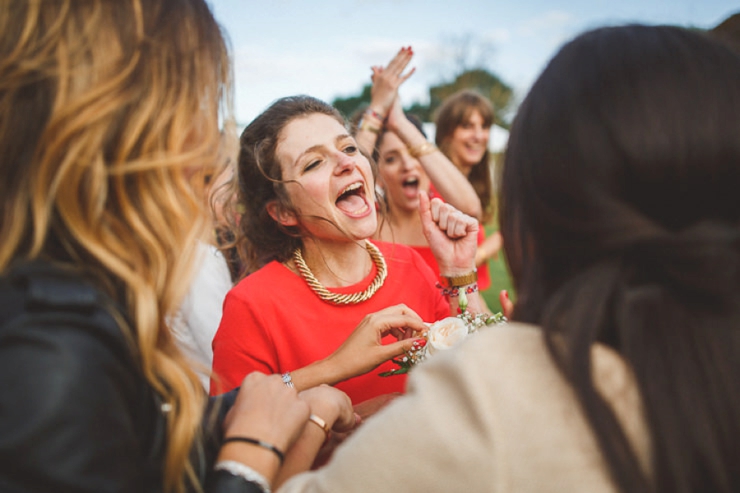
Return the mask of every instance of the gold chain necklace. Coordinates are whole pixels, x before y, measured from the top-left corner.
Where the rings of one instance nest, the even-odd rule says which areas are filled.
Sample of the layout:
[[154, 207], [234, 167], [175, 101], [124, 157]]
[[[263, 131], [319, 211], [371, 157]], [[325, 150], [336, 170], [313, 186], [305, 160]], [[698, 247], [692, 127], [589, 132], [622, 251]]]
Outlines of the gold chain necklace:
[[366, 248], [376, 266], [377, 270], [376, 276], [372, 282], [364, 291], [351, 294], [340, 294], [331, 292], [318, 281], [306, 264], [303, 258], [300, 247], [295, 249], [293, 253], [293, 260], [300, 274], [314, 292], [323, 300], [337, 305], [352, 304], [356, 304], [370, 299], [383, 284], [387, 276], [387, 268], [383, 255], [377, 247], [368, 241], [366, 241]]

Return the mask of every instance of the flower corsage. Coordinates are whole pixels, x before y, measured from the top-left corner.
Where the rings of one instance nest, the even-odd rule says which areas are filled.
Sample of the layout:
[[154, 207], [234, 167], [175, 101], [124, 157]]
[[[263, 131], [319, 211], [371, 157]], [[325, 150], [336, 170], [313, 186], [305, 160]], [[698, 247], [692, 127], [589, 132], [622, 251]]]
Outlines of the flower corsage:
[[467, 298], [462, 290], [459, 295], [459, 314], [455, 317], [448, 317], [431, 324], [428, 330], [422, 336], [422, 340], [414, 345], [405, 355], [391, 360], [398, 368], [380, 373], [382, 377], [404, 374], [417, 364], [427, 359], [427, 357], [440, 351], [448, 349], [457, 345], [463, 340], [483, 327], [506, 323], [506, 317], [500, 312], [493, 315], [485, 314], [473, 314], [467, 311]]

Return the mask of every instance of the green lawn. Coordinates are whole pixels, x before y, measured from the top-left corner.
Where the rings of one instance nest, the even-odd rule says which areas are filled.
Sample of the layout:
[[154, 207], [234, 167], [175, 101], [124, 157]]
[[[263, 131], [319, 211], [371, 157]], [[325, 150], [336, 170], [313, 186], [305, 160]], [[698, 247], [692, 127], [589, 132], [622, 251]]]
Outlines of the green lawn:
[[[503, 289], [509, 290], [509, 295], [512, 300], [515, 298], [510, 278], [503, 253], [504, 252], [500, 252], [498, 258], [489, 260], [488, 266], [491, 278], [491, 286], [487, 290], [482, 292], [483, 297], [491, 311], [495, 313], [502, 310], [499, 300], [499, 292]], [[497, 229], [493, 226], [486, 226], [486, 234], [489, 235]]]

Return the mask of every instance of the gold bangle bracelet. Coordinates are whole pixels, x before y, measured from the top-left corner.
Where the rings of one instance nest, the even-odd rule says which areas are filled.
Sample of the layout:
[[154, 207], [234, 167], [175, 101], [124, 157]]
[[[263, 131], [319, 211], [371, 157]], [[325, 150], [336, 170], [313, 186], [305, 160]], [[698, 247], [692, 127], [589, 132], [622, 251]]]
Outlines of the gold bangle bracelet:
[[413, 157], [417, 159], [424, 156], [438, 151], [438, 148], [433, 144], [429, 142], [425, 142], [419, 146], [409, 147], [408, 150], [409, 154]]
[[358, 126], [358, 130], [361, 131], [368, 131], [377, 134], [379, 134], [381, 128], [377, 126], [371, 124], [370, 122], [363, 118]]

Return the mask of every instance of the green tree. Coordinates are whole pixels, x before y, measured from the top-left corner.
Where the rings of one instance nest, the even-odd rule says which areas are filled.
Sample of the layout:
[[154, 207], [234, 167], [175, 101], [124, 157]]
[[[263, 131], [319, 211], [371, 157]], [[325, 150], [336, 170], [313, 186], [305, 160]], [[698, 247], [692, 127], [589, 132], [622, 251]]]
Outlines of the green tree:
[[339, 97], [334, 99], [331, 103], [346, 119], [350, 119], [357, 110], [369, 104], [371, 99], [371, 94], [372, 84], [366, 84], [359, 95], [346, 97], [346, 98]]
[[[513, 89], [495, 74], [485, 69], [475, 68], [462, 71], [451, 82], [444, 82], [429, 88], [429, 105], [415, 102], [405, 108], [405, 111], [413, 114], [426, 122], [433, 121], [434, 113], [444, 99], [462, 89], [472, 89], [479, 92], [494, 104], [496, 123], [505, 128], [509, 126], [505, 118], [513, 100]], [[371, 84], [365, 84], [359, 95], [335, 98], [331, 104], [341, 112], [346, 118], [350, 118], [359, 109], [369, 104], [371, 99]]]

